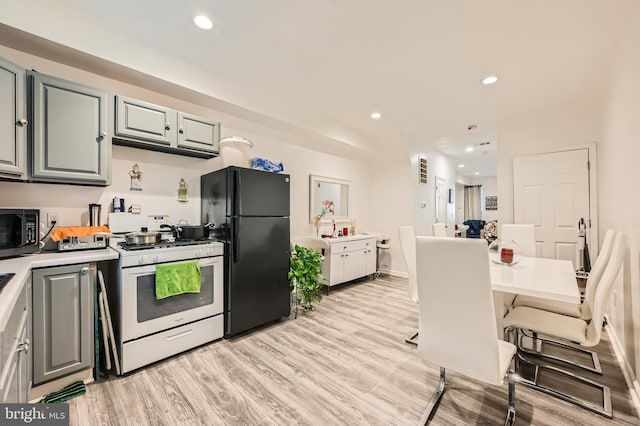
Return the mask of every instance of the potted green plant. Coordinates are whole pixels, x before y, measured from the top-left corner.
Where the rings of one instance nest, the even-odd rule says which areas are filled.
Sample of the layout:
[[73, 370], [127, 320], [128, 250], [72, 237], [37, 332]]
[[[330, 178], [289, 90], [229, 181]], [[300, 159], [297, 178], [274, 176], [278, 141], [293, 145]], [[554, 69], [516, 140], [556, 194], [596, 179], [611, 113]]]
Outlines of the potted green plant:
[[[321, 253], [311, 249], [297, 245], [296, 244], [290, 260], [290, 270], [288, 274], [291, 291], [296, 291], [296, 303], [302, 305], [304, 312], [315, 310], [314, 304], [321, 301], [322, 297], [319, 291], [323, 285], [319, 282], [323, 278], [321, 268], [323, 257]], [[299, 293], [303, 297], [298, 297]]]

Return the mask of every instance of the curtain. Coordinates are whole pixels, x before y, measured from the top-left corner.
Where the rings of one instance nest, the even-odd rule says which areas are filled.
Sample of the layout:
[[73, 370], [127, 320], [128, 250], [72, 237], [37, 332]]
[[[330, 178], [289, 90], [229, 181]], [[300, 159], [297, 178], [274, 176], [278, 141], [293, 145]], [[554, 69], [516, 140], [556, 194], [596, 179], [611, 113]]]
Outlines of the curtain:
[[483, 191], [483, 185], [471, 185], [464, 187], [464, 220], [482, 220], [482, 212], [481, 203]]

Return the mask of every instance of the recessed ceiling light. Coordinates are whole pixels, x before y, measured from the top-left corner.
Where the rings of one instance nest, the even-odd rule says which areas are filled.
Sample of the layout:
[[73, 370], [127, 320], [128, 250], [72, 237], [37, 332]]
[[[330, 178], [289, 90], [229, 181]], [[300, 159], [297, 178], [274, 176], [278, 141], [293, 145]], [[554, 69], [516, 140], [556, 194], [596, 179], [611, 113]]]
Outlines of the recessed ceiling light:
[[458, 164], [458, 168], [464, 168], [465, 167], [464, 164]]
[[211, 29], [213, 26], [211, 19], [204, 15], [199, 15], [194, 18], [194, 22], [199, 28], [207, 30]]
[[482, 80], [482, 84], [486, 85], [490, 85], [496, 83], [498, 79], [498, 77], [494, 75], [491, 75], [486, 77]]
[[472, 147], [466, 147], [465, 150], [465, 152], [470, 152], [474, 151], [474, 148]]
[[479, 172], [474, 172], [474, 175], [478, 175], [481, 173]]
[[381, 118], [382, 114], [379, 112], [372, 112], [370, 116], [371, 118], [372, 119], [377, 120]]

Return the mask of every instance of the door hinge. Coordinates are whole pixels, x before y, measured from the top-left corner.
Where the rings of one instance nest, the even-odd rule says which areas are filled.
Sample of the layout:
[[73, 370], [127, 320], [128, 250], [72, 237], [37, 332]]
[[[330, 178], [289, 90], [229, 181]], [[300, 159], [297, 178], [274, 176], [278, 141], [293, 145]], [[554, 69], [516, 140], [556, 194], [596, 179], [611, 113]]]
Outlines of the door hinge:
[[588, 159], [587, 164], [587, 170], [590, 171], [590, 162]]
[[591, 219], [588, 219], [589, 227], [590, 229], [592, 225], [591, 224]]

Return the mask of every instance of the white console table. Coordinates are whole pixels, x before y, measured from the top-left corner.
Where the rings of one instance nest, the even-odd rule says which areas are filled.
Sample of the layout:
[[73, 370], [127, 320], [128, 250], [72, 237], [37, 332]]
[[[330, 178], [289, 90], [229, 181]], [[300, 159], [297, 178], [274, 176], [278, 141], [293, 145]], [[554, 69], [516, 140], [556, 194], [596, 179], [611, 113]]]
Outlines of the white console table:
[[322, 267], [322, 272], [324, 277], [323, 284], [331, 286], [346, 282], [369, 275], [376, 273], [376, 238], [370, 235], [353, 235], [351, 236], [341, 237], [326, 239], [329, 244], [329, 249], [325, 250], [325, 257]]

